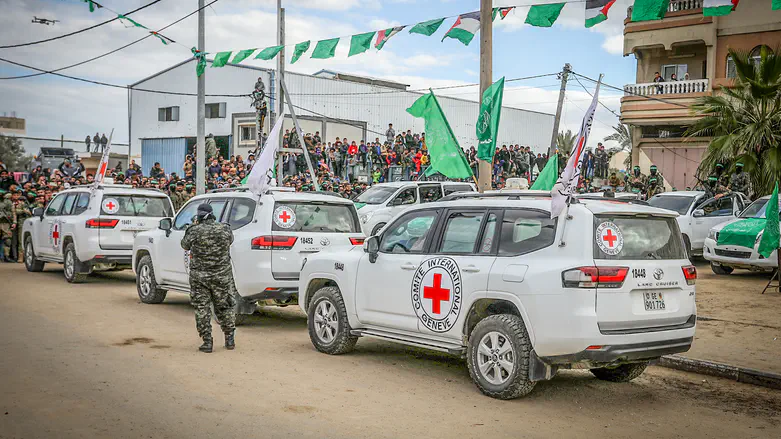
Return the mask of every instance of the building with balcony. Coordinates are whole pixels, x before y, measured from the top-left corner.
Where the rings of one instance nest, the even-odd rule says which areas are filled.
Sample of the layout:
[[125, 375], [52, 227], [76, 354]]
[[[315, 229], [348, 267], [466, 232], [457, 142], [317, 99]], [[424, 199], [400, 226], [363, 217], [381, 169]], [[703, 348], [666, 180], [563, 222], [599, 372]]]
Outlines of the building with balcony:
[[[719, 17], [703, 17], [702, 0], [672, 0], [664, 19], [656, 21], [631, 22], [631, 9], [624, 26], [624, 56], [634, 55], [637, 61], [636, 81], [624, 87], [625, 94], [621, 102], [621, 121], [629, 126], [633, 137], [633, 163], [654, 163], [670, 185], [682, 189], [696, 185], [696, 171], [711, 138], [685, 139], [683, 133], [697, 119], [688, 108], [697, 98], [721, 92], [722, 87], [730, 87], [735, 76], [734, 65], [728, 55], [728, 48], [749, 51], [758, 59], [762, 45], [776, 51], [781, 45], [781, 11], [772, 11], [768, 1], [742, 1], [730, 15]], [[664, 82], [653, 82], [657, 72]]]
[[26, 134], [26, 122], [24, 118], [18, 118], [15, 112], [12, 112], [9, 117], [5, 112], [0, 117], [0, 135], [22, 135], [22, 136]]

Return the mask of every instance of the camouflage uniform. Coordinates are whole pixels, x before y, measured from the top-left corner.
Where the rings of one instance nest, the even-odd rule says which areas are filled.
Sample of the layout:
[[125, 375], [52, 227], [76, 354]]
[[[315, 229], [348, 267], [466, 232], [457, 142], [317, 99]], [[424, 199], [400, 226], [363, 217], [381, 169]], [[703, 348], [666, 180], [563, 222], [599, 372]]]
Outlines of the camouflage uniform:
[[191, 258], [189, 278], [192, 304], [195, 308], [196, 329], [203, 340], [211, 342], [211, 313], [210, 304], [214, 305], [215, 313], [225, 335], [232, 335], [235, 329], [235, 310], [236, 300], [234, 294], [235, 289], [230, 256], [230, 246], [233, 241], [233, 235], [229, 225], [216, 222], [212, 214], [205, 217], [199, 217], [199, 221], [187, 228], [181, 243], [182, 248], [191, 252]]
[[218, 153], [216, 143], [216, 142], [211, 134], [206, 138], [205, 145], [206, 156], [208, 160], [212, 160], [212, 159], [217, 157]]
[[640, 173], [637, 175], [633, 174], [628, 178], [629, 188], [624, 189], [627, 191], [632, 191], [633, 193], [636, 189], [640, 193], [645, 193], [647, 187], [648, 179], [644, 174]]
[[741, 172], [737, 172], [732, 174], [730, 178], [729, 189], [735, 192], [739, 192], [747, 195], [749, 187], [749, 177], [747, 172], [743, 171]]
[[10, 261], [10, 256], [12, 245], [12, 241], [13, 231], [11, 226], [15, 223], [15, 219], [13, 216], [13, 210], [12, 203], [10, 199], [10, 194], [5, 194], [0, 193], [0, 247], [2, 247], [2, 254], [0, 254], [0, 259], [6, 261]]
[[22, 234], [22, 227], [26, 219], [32, 217], [32, 210], [25, 200], [20, 200], [13, 204], [13, 211], [17, 226], [14, 232], [17, 243], [17, 257], [22, 259], [24, 252], [24, 244]]

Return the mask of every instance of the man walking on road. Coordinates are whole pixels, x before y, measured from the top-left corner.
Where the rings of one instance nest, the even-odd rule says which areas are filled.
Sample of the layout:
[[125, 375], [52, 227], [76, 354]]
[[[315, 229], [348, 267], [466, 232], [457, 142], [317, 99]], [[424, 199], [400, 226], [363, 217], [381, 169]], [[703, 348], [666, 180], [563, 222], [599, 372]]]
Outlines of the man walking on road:
[[183, 249], [190, 252], [191, 257], [189, 278], [191, 294], [191, 302], [195, 309], [196, 328], [204, 343], [199, 347], [200, 352], [211, 353], [213, 348], [210, 305], [214, 306], [215, 314], [225, 335], [225, 346], [229, 351], [235, 348], [234, 336], [235, 328], [235, 310], [236, 300], [234, 296], [235, 289], [230, 256], [230, 246], [233, 241], [233, 236], [230, 226], [216, 221], [211, 206], [205, 203], [198, 206], [196, 221], [187, 228], [181, 243]]

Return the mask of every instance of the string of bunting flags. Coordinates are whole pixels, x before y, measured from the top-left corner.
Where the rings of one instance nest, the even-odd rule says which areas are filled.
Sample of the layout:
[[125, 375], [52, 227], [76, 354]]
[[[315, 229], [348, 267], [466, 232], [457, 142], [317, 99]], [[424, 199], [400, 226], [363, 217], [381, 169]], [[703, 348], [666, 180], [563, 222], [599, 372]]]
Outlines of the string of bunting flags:
[[141, 28], [146, 30], [153, 36], [157, 38], [165, 45], [177, 42], [172, 39], [143, 25], [138, 22], [103, 5], [93, 0], [80, 0], [84, 3], [88, 4], [90, 13], [94, 12], [98, 9], [105, 9], [115, 14], [121, 23], [127, 28]]

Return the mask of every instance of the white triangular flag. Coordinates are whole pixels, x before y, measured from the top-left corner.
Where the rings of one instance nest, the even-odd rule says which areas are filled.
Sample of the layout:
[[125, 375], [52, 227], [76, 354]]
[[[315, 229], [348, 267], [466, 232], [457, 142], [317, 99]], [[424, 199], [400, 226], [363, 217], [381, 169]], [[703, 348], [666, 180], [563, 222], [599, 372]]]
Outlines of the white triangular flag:
[[264, 194], [269, 187], [277, 185], [274, 175], [275, 160], [277, 153], [284, 116], [279, 116], [265, 143], [259, 158], [256, 161], [251, 170], [246, 182], [249, 189], [252, 193], [259, 196]]

